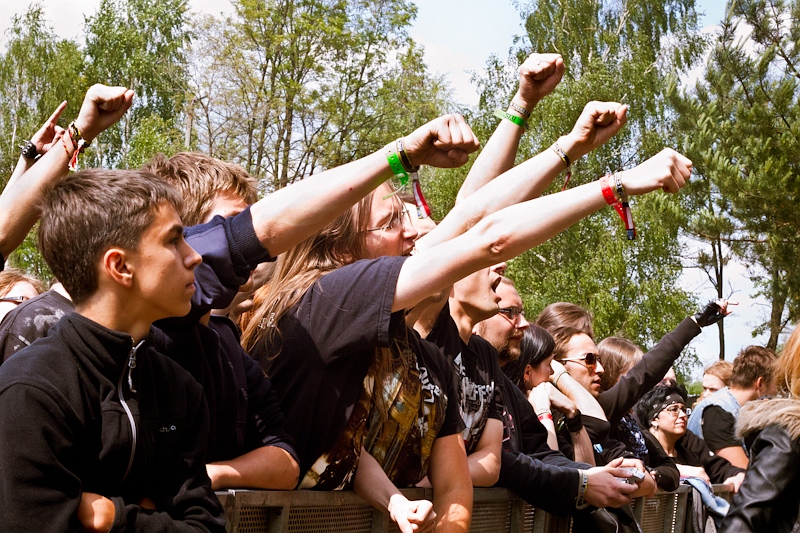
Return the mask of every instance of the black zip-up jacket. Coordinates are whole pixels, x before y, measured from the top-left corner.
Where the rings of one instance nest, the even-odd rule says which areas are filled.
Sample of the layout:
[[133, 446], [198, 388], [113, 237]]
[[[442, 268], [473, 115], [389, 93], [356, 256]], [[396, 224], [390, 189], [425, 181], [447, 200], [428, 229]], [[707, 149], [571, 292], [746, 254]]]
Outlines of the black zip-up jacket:
[[[75, 515], [83, 492], [97, 493], [112, 499], [117, 513], [111, 531], [224, 531], [225, 522], [221, 505], [211, 489], [204, 462], [208, 428], [208, 414], [201, 386], [180, 366], [141, 343], [135, 348], [129, 335], [108, 329], [74, 312], [63, 318], [45, 337], [25, 349], [25, 355], [11, 358], [0, 368], [0, 514], [3, 531], [83, 531]], [[154, 502], [157, 510], [148, 510], [137, 505], [145, 496]]]

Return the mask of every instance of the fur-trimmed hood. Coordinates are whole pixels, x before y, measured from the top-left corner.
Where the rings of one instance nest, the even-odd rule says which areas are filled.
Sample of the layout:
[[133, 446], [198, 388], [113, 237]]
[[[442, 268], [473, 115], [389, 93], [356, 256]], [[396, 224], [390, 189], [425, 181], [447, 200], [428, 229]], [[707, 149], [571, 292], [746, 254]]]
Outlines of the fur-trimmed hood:
[[776, 399], [755, 400], [747, 403], [740, 409], [736, 426], [736, 437], [743, 438], [752, 433], [758, 432], [770, 425], [779, 425], [785, 428], [792, 440], [800, 440], [800, 400], [776, 398]]

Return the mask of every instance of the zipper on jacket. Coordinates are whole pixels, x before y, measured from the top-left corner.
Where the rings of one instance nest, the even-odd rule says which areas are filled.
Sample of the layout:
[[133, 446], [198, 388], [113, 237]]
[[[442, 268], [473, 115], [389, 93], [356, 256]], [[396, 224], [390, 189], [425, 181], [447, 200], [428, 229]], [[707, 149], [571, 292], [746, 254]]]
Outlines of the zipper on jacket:
[[134, 393], [137, 391], [133, 388], [132, 374], [132, 370], [136, 365], [136, 356], [137, 350], [143, 345], [144, 339], [135, 346], [130, 351], [127, 365], [123, 368], [118, 381], [118, 394], [122, 406], [126, 413], [131, 427], [132, 435], [131, 451], [128, 465], [122, 480], [124, 482], [127, 478], [132, 468], [134, 461], [137, 444], [137, 430], [134, 418], [124, 396], [122, 386], [127, 368], [129, 390]]

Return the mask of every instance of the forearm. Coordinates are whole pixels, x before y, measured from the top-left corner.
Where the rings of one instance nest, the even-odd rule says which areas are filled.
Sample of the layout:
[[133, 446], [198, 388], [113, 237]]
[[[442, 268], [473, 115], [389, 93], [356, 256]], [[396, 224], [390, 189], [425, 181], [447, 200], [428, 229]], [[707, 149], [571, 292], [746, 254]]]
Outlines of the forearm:
[[[6, 258], [19, 246], [38, 219], [40, 215], [37, 205], [45, 191], [67, 175], [68, 153], [61, 147], [57, 147], [43, 156], [32, 168], [25, 173], [24, 179], [11, 179], [0, 197], [0, 254]], [[73, 150], [69, 147], [70, 156]]]
[[264, 247], [275, 256], [295, 246], [318, 231], [382, 183], [392, 176], [385, 152], [383, 148], [375, 153], [353, 162], [313, 175], [269, 195], [252, 206], [251, 211], [257, 236]]
[[[493, 213], [510, 206], [531, 200], [541, 195], [553, 180], [563, 169], [563, 163], [556, 153], [548, 149], [529, 160], [505, 172], [482, 187], [479, 194], [473, 194], [456, 205], [436, 228], [416, 242], [417, 249], [426, 249], [451, 239], [465, 232], [479, 221]], [[517, 125], [508, 123], [512, 127], [520, 129]], [[488, 144], [484, 151], [492, 148]]]
[[590, 438], [585, 428], [581, 428], [581, 430], [577, 432], [570, 432], [574, 453], [574, 460], [577, 462], [581, 462], [586, 463], [592, 466], [596, 466], [594, 452]]
[[731, 446], [714, 451], [719, 456], [727, 460], [732, 465], [746, 470], [748, 466], [748, 458], [741, 446]]
[[606, 420], [606, 415], [596, 399], [579, 383], [564, 370], [563, 373], [555, 373], [552, 377], [553, 383], [557, 388], [560, 391], [572, 401], [581, 413], [602, 420]]
[[440, 532], [468, 532], [470, 523], [473, 499], [473, 491], [468, 464], [463, 442], [459, 433], [436, 439], [433, 446], [430, 461], [428, 476], [434, 493], [434, 508], [437, 518], [436, 530]]
[[6, 186], [9, 186], [26, 172], [30, 169], [34, 162], [31, 160], [23, 156], [20, 156], [12, 174], [9, 178]]
[[591, 183], [561, 193], [511, 206], [489, 216], [466, 233], [432, 248], [423, 250], [408, 259], [402, 267], [393, 304], [393, 311], [409, 308], [425, 298], [442, 290], [475, 271], [512, 258], [547, 240], [605, 205], [599, 184]]
[[520, 141], [524, 132], [522, 128], [510, 121], [501, 119], [497, 127], [473, 164], [467, 177], [459, 190], [456, 201], [457, 203], [462, 201], [494, 179], [513, 167]]
[[495, 454], [487, 450], [479, 450], [468, 456], [467, 458], [471, 481], [474, 487], [490, 487], [497, 483], [499, 478], [500, 464], [500, 459], [499, 454]]
[[284, 449], [272, 446], [264, 446], [228, 461], [215, 462], [207, 465], [207, 471], [214, 490], [221, 490], [231, 488], [269, 489], [278, 490], [291, 490], [295, 488], [298, 482], [299, 474], [299, 466], [293, 457]]
[[353, 486], [354, 492], [367, 502], [378, 510], [387, 511], [390, 503], [391, 498], [397, 495], [402, 495], [399, 490], [389, 479], [377, 461], [366, 450], [362, 448], [357, 469], [354, 477]]

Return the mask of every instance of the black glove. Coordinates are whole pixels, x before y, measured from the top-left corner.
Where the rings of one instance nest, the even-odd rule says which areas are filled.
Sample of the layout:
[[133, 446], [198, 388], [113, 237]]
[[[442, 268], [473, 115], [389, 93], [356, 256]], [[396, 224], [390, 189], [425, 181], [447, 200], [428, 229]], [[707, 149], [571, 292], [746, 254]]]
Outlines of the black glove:
[[725, 315], [724, 315], [720, 306], [714, 301], [712, 301], [707, 304], [703, 310], [694, 315], [697, 324], [701, 327], [705, 327], [715, 323], [723, 319]]

